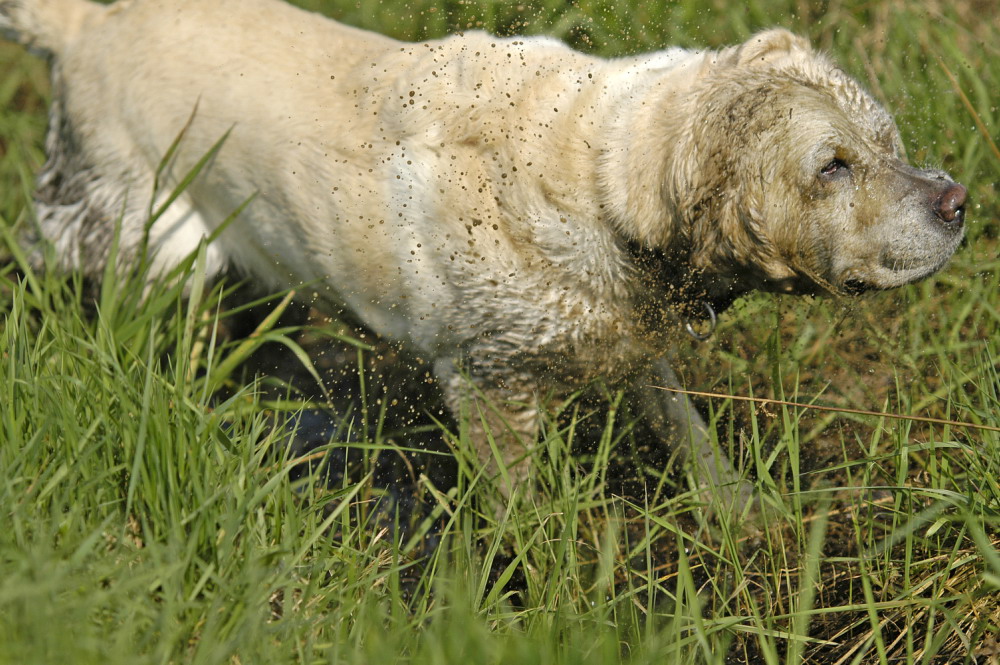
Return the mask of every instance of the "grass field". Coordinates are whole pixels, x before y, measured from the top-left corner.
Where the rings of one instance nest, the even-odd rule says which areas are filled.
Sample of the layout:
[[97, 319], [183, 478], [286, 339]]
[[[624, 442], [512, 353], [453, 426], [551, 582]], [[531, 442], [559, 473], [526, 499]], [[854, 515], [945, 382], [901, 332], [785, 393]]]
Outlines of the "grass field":
[[[673, 1], [303, 0], [303, 6], [407, 40], [475, 27], [499, 33], [551, 34], [605, 56], [675, 45], [720, 47], [773, 24], [791, 28], [830, 52], [896, 115], [912, 163], [944, 167], [970, 188], [968, 240], [941, 274], [918, 285], [853, 301], [754, 296], [739, 303], [705, 344], [681, 339], [677, 363], [686, 384], [699, 391], [782, 400], [762, 405], [718, 397], [695, 400], [770, 507], [762, 531], [700, 516], [677, 475], [624, 411], [574, 403], [548, 429], [535, 463], [544, 486], [497, 516], [495, 490], [476, 473], [457, 425], [436, 429], [437, 405], [400, 394], [391, 351], [330, 321], [288, 326], [280, 296], [258, 306], [253, 317], [220, 307], [225, 285], [203, 285], [196, 255], [186, 278], [199, 298], [183, 300], [175, 287], [159, 286], [140, 302], [138, 277], [106, 280], [95, 299], [77, 278], [28, 271], [15, 237], [29, 222], [33, 174], [42, 163], [48, 71], [17, 47], [0, 43], [0, 663], [513, 663], [1000, 663], [1000, 429], [998, 235], [1000, 160], [1000, 7], [994, 1]], [[318, 468], [291, 459], [288, 424], [316, 390], [314, 372], [344, 423], [329, 443], [334, 463]], [[813, 409], [788, 402], [884, 412], [884, 417]], [[271, 369], [280, 359], [296, 377]], [[257, 331], [239, 335], [248, 317]]]

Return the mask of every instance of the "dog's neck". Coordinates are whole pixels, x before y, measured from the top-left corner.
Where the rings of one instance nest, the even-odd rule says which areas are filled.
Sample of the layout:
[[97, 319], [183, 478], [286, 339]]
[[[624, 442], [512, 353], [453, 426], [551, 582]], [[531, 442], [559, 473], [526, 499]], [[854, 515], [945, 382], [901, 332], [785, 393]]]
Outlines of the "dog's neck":
[[686, 320], [701, 320], [709, 317], [709, 308], [716, 313], [722, 313], [738, 298], [749, 290], [738, 287], [739, 281], [720, 274], [710, 274], [692, 264], [689, 251], [680, 245], [666, 250], [644, 246], [634, 241], [626, 241], [624, 245], [633, 265], [636, 275], [634, 293], [636, 303], [645, 316]]

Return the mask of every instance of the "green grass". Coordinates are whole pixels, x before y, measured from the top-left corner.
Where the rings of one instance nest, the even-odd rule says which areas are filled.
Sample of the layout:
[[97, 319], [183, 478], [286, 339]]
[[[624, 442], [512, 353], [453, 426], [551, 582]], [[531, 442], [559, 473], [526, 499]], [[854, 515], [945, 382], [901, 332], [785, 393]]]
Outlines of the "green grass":
[[[159, 286], [140, 300], [139, 277], [105, 282], [95, 300], [74, 277], [27, 272], [13, 237], [30, 219], [31, 178], [41, 163], [47, 93], [46, 68], [14, 46], [0, 47], [0, 536], [0, 663], [470, 663], [894, 663], [997, 662], [1000, 614], [1000, 438], [997, 431], [712, 398], [697, 403], [714, 418], [721, 444], [749, 466], [769, 507], [767, 527], [755, 535], [735, 524], [703, 521], [668, 469], [648, 452], [626, 414], [614, 411], [618, 429], [582, 405], [551, 425], [536, 462], [545, 488], [496, 515], [496, 494], [470, 461], [459, 432], [446, 435], [461, 458], [458, 486], [440, 486], [415, 471], [426, 518], [397, 531], [372, 504], [385, 490], [371, 480], [379, 456], [395, 455], [407, 436], [370, 426], [360, 441], [333, 440], [331, 447], [354, 446], [360, 460], [335, 488], [293, 473], [279, 416], [302, 405], [293, 392], [280, 400], [245, 375], [247, 356], [265, 341], [282, 345], [317, 374], [324, 369], [301, 353], [325, 335], [363, 365], [377, 352], [366, 344], [349, 345], [335, 324], [300, 332], [271, 317], [248, 339], [227, 337], [221, 286], [202, 285], [197, 255], [185, 277], [203, 297], [185, 301], [178, 286]], [[854, 302], [753, 296], [740, 304], [708, 343], [681, 342], [678, 371], [694, 389], [1000, 426], [998, 241], [1000, 11], [991, 2], [803, 2], [562, 2], [310, 0], [303, 5], [404, 39], [469, 28], [556, 35], [581, 48], [610, 56], [666, 46], [718, 46], [778, 24], [808, 36], [865, 83], [896, 115], [912, 162], [946, 167], [971, 190], [968, 239], [945, 272], [920, 284]], [[392, 405], [386, 401], [362, 415], [379, 423]], [[569, 452], [588, 426], [592, 445]]]

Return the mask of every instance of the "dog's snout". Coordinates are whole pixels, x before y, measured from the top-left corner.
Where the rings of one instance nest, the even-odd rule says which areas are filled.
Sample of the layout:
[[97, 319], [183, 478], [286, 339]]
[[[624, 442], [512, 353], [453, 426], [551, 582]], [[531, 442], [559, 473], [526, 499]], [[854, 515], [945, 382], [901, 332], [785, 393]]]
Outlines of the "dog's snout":
[[967, 196], [967, 188], [959, 183], [952, 183], [949, 187], [942, 192], [936, 200], [934, 204], [934, 210], [937, 217], [949, 224], [953, 223], [962, 224], [964, 217], [964, 213]]

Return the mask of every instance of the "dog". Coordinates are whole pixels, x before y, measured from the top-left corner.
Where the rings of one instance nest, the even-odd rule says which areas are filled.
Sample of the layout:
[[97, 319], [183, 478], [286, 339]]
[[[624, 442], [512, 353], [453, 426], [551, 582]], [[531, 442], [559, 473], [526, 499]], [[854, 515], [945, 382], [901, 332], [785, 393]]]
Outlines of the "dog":
[[[53, 244], [58, 266], [100, 279], [118, 233], [117, 269], [126, 270], [147, 246], [155, 273], [166, 273], [238, 211], [238, 217], [206, 247], [209, 275], [234, 270], [266, 290], [293, 287], [330, 314], [351, 313], [377, 332], [429, 356], [451, 411], [468, 417], [471, 441], [505, 496], [528, 478], [542, 410], [597, 379], [626, 388], [664, 444], [688, 460], [701, 490], [737, 503], [750, 495], [687, 398], [651, 387], [679, 385], [664, 356], [687, 322], [712, 318], [748, 291], [847, 295], [902, 286], [932, 274], [946, 263], [962, 239], [967, 190], [942, 171], [909, 167], [893, 119], [862, 87], [797, 35], [775, 28], [721, 51], [670, 49], [634, 57], [605, 59], [579, 53], [552, 39], [467, 33], [422, 43], [406, 43], [343, 25], [276, 0], [120, 0], [109, 7], [82, 0], [0, 0], [0, 30], [51, 61], [54, 86], [45, 164], [37, 180], [36, 211], [42, 241]], [[150, 210], [165, 205], [172, 189], [207, 156], [202, 169], [149, 229]]]

